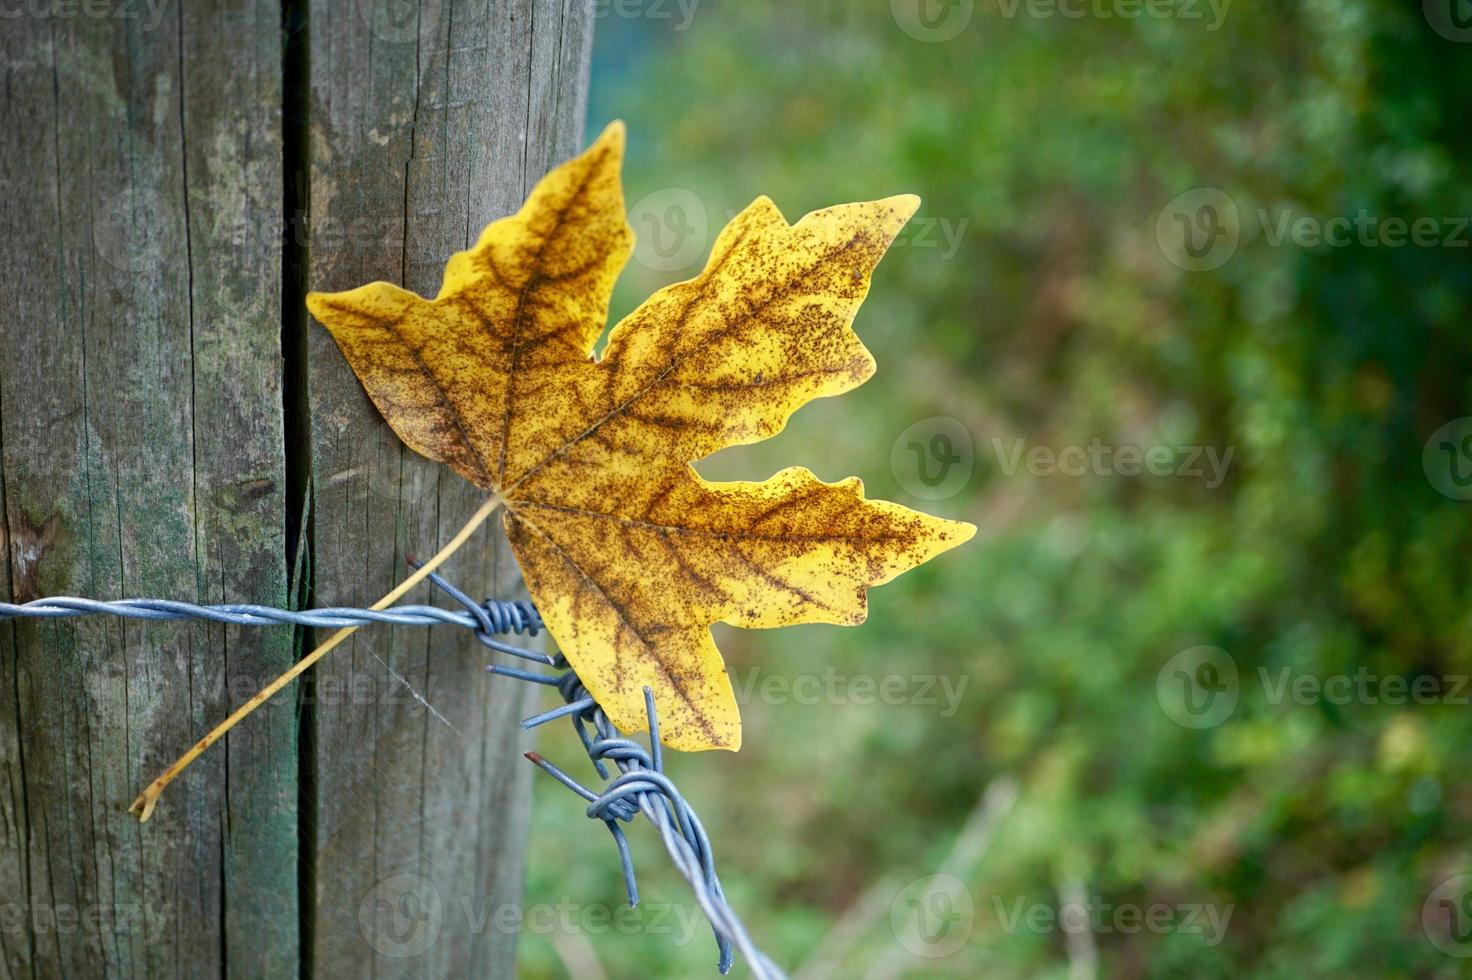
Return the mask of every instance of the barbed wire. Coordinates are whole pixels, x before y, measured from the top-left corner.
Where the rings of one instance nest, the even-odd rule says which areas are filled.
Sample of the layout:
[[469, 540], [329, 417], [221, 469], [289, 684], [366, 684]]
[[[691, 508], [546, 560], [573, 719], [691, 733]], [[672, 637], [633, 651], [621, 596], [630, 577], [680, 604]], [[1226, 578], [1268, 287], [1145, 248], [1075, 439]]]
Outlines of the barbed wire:
[[[565, 704], [521, 721], [526, 730], [568, 716], [604, 786], [601, 792], [594, 792], [534, 751], [525, 754], [529, 761], [588, 802], [586, 815], [605, 824], [615, 841], [630, 907], [637, 907], [639, 896], [630, 846], [621, 825], [632, 822], [641, 812], [656, 828], [673, 864], [690, 885], [716, 936], [719, 972], [730, 972], [738, 948], [758, 980], [785, 980], [785, 974], [756, 946], [723, 894], [709, 838], [695, 811], [663, 770], [663, 755], [653, 691], [644, 689], [650, 746], [626, 737], [614, 726], [564, 658], [513, 645], [497, 638], [509, 634], [535, 636], [545, 627], [534, 605], [526, 600], [475, 600], [435, 572], [426, 578], [464, 607], [461, 611], [426, 605], [404, 605], [381, 610], [352, 607], [332, 607], [297, 611], [252, 604], [200, 604], [158, 599], [97, 600], [74, 597], [53, 597], [20, 604], [0, 602], [0, 618], [58, 619], [102, 615], [149, 621], [199, 620], [245, 626], [287, 625], [330, 629], [378, 624], [409, 626], [449, 625], [469, 629], [483, 647], [554, 670], [548, 673], [491, 663], [487, 671], [526, 682], [556, 687]], [[606, 762], [612, 762], [620, 774], [611, 779]]]

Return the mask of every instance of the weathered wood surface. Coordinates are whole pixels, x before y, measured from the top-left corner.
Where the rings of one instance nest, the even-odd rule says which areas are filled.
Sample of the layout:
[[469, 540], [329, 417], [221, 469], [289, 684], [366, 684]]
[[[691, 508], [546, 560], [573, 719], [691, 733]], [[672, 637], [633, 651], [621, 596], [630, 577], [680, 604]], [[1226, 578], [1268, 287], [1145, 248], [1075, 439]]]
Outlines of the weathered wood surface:
[[[4, 357], [0, 359], [0, 467], [3, 473], [8, 592], [21, 601], [53, 593], [113, 598], [136, 595], [276, 603], [286, 600], [283, 444], [279, 361], [281, 160], [279, 44], [272, 6], [230, 10], [193, 4], [165, 10], [162, 20], [14, 17], [0, 31], [6, 77], [0, 140]], [[3, 748], [9, 792], [0, 851], [0, 934], [7, 976], [159, 975], [224, 969], [278, 975], [295, 967], [296, 754], [292, 705], [279, 702], [181, 780], [156, 820], [144, 828], [125, 812], [132, 794], [226, 711], [235, 678], [267, 676], [291, 662], [289, 633], [97, 620], [3, 624]]]
[[[314, 959], [371, 965], [376, 975], [510, 976], [513, 937], [499, 931], [495, 907], [519, 900], [529, 775], [517, 722], [529, 703], [523, 684], [483, 674], [484, 652], [464, 637], [420, 630], [355, 634], [352, 646], [318, 670], [318, 690], [365, 691], [381, 702], [366, 710], [350, 697], [320, 698], [313, 737], [317, 807], [310, 826], [316, 854]], [[472, 244], [487, 221], [515, 210], [536, 178], [575, 150], [583, 117], [592, 10], [585, 2], [421, 3], [418, 16], [367, 23], [337, 3], [315, 2], [310, 22], [334, 27], [310, 33], [310, 289], [341, 290], [380, 278], [434, 296], [448, 255]], [[402, 576], [406, 554], [430, 555], [476, 510], [484, 497], [452, 473], [407, 451], [381, 421], [324, 329], [309, 330], [309, 393], [314, 432], [316, 597], [319, 604], [372, 602]], [[504, 595], [517, 575], [497, 522], [450, 561], [447, 574], [473, 593]], [[412, 683], [454, 727], [439, 722], [396, 685], [384, 662]]]
[[[309, 475], [315, 486], [308, 536], [315, 603], [370, 603], [402, 575], [405, 553], [431, 553], [478, 503], [453, 477], [403, 451], [379, 421], [324, 332], [299, 315], [294, 262], [311, 288], [343, 289], [378, 276], [433, 293], [444, 256], [472, 241], [484, 221], [513, 209], [534, 177], [575, 148], [585, 88], [591, 9], [587, 2], [286, 2], [111, 4], [135, 16], [36, 16], [28, 6], [0, 26], [0, 276], [0, 595], [156, 596], [279, 604], [302, 591], [291, 579], [291, 542]], [[479, 647], [447, 632], [365, 630], [302, 687], [254, 715], [169, 789], [151, 822], [140, 826], [125, 809], [146, 781], [296, 655], [290, 631], [92, 620], [0, 624], [0, 976], [511, 975], [512, 936], [496, 932], [495, 906], [518, 900], [528, 777], [515, 724], [525, 692], [484, 677]], [[517, 577], [497, 536], [486, 535], [448, 568], [471, 593], [507, 595]], [[455, 727], [436, 721], [395, 678], [406, 677]], [[305, 217], [286, 239], [284, 197], [305, 206]]]

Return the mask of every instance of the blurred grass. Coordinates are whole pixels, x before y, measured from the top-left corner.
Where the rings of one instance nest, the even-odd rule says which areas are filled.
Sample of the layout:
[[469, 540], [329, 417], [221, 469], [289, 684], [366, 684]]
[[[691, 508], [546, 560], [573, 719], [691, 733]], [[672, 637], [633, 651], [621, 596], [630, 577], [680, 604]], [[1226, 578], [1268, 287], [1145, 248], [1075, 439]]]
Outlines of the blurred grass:
[[[827, 204], [914, 191], [925, 200], [916, 223], [882, 264], [856, 326], [881, 368], [863, 389], [804, 408], [780, 437], [703, 462], [707, 477], [757, 478], [803, 463], [826, 479], [859, 474], [873, 494], [981, 525], [973, 543], [874, 592], [866, 626], [716, 632], [743, 701], [747, 746], [737, 755], [674, 756], [669, 767], [708, 824], [731, 900], [768, 952], [791, 969], [806, 960], [868, 887], [936, 874], [987, 784], [1010, 773], [1023, 790], [980, 863], [962, 871], [973, 908], [967, 943], [948, 957], [915, 958], [895, 938], [887, 899], [832, 975], [862, 977], [897, 963], [906, 977], [1067, 976], [1095, 949], [1101, 977], [1453, 977], [1467, 974], [1425, 935], [1421, 906], [1441, 880], [1472, 871], [1469, 709], [1448, 696], [1472, 667], [1469, 504], [1440, 495], [1422, 472], [1422, 446], [1441, 424], [1472, 412], [1471, 265], [1466, 247], [1273, 245], [1256, 213], [1452, 219], [1472, 213], [1466, 104], [1472, 48], [1438, 36], [1415, 4], [1380, 2], [1233, 4], [1215, 32], [1202, 20], [1033, 17], [1007, 3], [977, 3], [967, 28], [940, 44], [907, 35], [886, 4], [705, 3], [687, 23], [676, 4], [610, 5], [598, 24], [590, 131], [617, 117], [631, 126], [625, 177], [635, 227], [693, 199], [705, 217], [704, 243], [757, 194], [769, 194], [790, 219]], [[520, 950], [523, 977], [561, 977], [593, 956], [609, 978], [713, 976], [714, 948], [703, 929], [685, 942], [674, 912], [691, 898], [644, 827], [632, 839], [649, 914], [634, 927], [527, 928]], [[563, 788], [539, 783], [526, 903], [618, 907], [621, 890], [612, 842]], [[1190, 476], [1041, 475], [1003, 465], [1017, 439], [1027, 446], [1203, 446], [1234, 453], [1220, 487]], [[1112, 905], [1231, 908], [1220, 944], [1187, 929], [1100, 929], [1072, 948], [1058, 928], [1007, 927], [1015, 902], [1058, 907], [1068, 886]], [[1242, 244], [1220, 269], [1187, 273], [1165, 259], [1155, 218], [1178, 193], [1205, 185], [1226, 191], [1241, 212]], [[1226, 723], [1200, 730], [1179, 726], [1157, 700], [1157, 677], [1174, 654], [1201, 644], [1225, 649], [1239, 668], [1241, 701]], [[890, 450], [904, 429], [937, 415], [960, 421], [974, 443], [974, 476], [951, 498], [926, 502]], [[1442, 704], [1273, 699], [1261, 676], [1367, 673], [1438, 684]], [[963, 682], [959, 705], [864, 703], [862, 680]], [[615, 318], [656, 288], [699, 270], [634, 260], [615, 294]], [[547, 726], [541, 751], [581, 775], [581, 747], [562, 726]], [[844, 674], [807, 699], [789, 685]]]

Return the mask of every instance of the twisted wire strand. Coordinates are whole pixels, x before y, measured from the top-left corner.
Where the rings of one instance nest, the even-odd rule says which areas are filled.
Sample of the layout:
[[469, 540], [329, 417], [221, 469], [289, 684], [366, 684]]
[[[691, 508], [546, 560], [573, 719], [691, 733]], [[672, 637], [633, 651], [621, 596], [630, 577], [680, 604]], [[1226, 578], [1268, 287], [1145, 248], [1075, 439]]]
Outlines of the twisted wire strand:
[[531, 603], [490, 600], [468, 612], [423, 605], [403, 605], [380, 611], [363, 608], [334, 607], [297, 611], [247, 604], [202, 605], [162, 599], [132, 599], [105, 601], [73, 597], [53, 597], [20, 604], [0, 602], [0, 619], [22, 617], [52, 619], [104, 614], [126, 618], [159, 621], [196, 619], [249, 626], [292, 625], [333, 629], [382, 623], [402, 625], [457, 625], [488, 634], [500, 633], [535, 634], [543, 625]]
[[[630, 907], [638, 906], [639, 897], [630, 847], [622, 826], [642, 813], [656, 828], [673, 864], [691, 887], [716, 936], [719, 972], [728, 973], [738, 948], [759, 980], [785, 980], [785, 974], [756, 946], [725, 897], [716, 871], [710, 839], [694, 810], [664, 771], [655, 701], [648, 687], [644, 692], [650, 735], [649, 747], [621, 735], [563, 658], [521, 648], [496, 638], [507, 634], [536, 636], [545, 626], [531, 602], [490, 599], [479, 603], [433, 572], [427, 579], [462, 605], [463, 611], [424, 605], [405, 605], [379, 611], [349, 606], [296, 611], [249, 604], [205, 605], [161, 599], [96, 600], [74, 597], [53, 597], [20, 604], [0, 602], [0, 618], [60, 619], [103, 614], [148, 621], [200, 620], [247, 626], [288, 625], [332, 629], [385, 623], [408, 626], [452, 625], [468, 629], [484, 647], [559, 671], [549, 674], [492, 663], [488, 671], [526, 682], [556, 687], [566, 704], [522, 721], [526, 730], [568, 715], [599, 777], [608, 782], [597, 794], [534, 752], [527, 752], [527, 759], [587, 801], [587, 817], [605, 823], [616, 843]], [[610, 780], [609, 761], [620, 773]]]

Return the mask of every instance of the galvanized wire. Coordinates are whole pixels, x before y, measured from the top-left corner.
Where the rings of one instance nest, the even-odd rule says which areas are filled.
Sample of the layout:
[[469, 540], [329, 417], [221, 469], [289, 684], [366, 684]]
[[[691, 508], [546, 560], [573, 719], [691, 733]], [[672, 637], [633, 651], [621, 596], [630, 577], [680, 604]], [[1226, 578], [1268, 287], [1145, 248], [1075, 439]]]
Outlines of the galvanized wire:
[[[618, 849], [629, 906], [638, 906], [639, 896], [629, 843], [621, 826], [641, 813], [655, 826], [675, 867], [689, 883], [714, 932], [718, 948], [718, 968], [723, 975], [731, 969], [738, 948], [759, 980], [784, 980], [785, 975], [755, 944], [726, 900], [716, 871], [710, 840], [693, 809], [664, 771], [656, 707], [651, 690], [644, 690], [650, 737], [649, 747], [621, 735], [563, 658], [511, 645], [495, 637], [508, 634], [535, 636], [544, 626], [536, 609], [529, 601], [474, 600], [440, 576], [432, 573], [427, 579], [463, 605], [463, 611], [424, 605], [405, 605], [379, 611], [349, 606], [296, 611], [251, 604], [206, 605], [158, 599], [95, 600], [73, 597], [54, 597], [21, 604], [0, 603], [0, 618], [56, 619], [105, 614], [146, 621], [201, 620], [247, 626], [287, 625], [330, 629], [386, 623], [405, 626], [451, 625], [469, 629], [483, 647], [557, 670], [555, 675], [492, 663], [487, 669], [495, 674], [557, 688], [566, 704], [522, 721], [526, 730], [568, 715], [599, 776], [607, 782], [597, 794], [533, 751], [526, 758], [588, 802], [586, 815], [607, 825]], [[605, 761], [613, 763], [620, 773], [610, 781]]]

